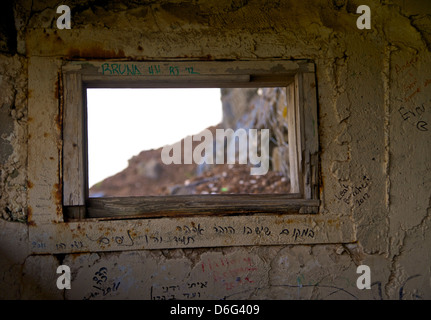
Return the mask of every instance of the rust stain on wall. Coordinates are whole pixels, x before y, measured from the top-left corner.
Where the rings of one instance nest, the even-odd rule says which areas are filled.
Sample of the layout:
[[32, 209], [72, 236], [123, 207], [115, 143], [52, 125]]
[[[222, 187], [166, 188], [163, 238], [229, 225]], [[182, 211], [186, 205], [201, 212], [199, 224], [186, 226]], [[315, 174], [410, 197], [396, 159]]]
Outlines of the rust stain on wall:
[[55, 83], [55, 99], [58, 100], [58, 113], [55, 118], [55, 121], [59, 135], [62, 136], [63, 122], [63, 105], [64, 101], [63, 96], [63, 87], [62, 76], [61, 72], [57, 72], [57, 80]]
[[33, 188], [34, 184], [29, 180], [27, 180], [27, 188], [29, 189]]
[[66, 56], [72, 59], [82, 58], [91, 59], [119, 59], [126, 58], [125, 52], [121, 49], [117, 51], [113, 50], [105, 50], [101, 48], [97, 47], [91, 47], [87, 48], [79, 49], [73, 48], [69, 49]]
[[52, 194], [55, 202], [56, 208], [56, 213], [59, 218], [63, 218], [62, 201], [62, 188], [61, 184], [57, 183], [55, 183], [53, 187], [53, 189]]
[[31, 206], [28, 206], [27, 209], [27, 224], [30, 226], [35, 226], [36, 224], [33, 220], [32, 215], [33, 217], [33, 210]]
[[61, 204], [62, 198], [62, 188], [60, 184], [56, 183], [53, 188], [53, 195], [56, 202], [56, 204]]
[[57, 114], [54, 119], [58, 132], [61, 132], [62, 130], [62, 116], [61, 114]]
[[59, 76], [60, 76], [58, 73], [58, 77], [56, 83], [55, 81], [54, 94], [54, 98], [57, 99], [58, 99], [59, 95]]

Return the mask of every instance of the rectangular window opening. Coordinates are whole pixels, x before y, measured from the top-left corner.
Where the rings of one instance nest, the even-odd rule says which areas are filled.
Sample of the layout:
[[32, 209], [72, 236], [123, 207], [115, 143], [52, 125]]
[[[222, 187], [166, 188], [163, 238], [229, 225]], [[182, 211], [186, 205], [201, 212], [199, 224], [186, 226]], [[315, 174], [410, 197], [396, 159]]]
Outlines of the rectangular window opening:
[[262, 88], [227, 88], [127, 89], [87, 88], [88, 185], [90, 198], [107, 197], [117, 197], [236, 194], [291, 194], [289, 171], [286, 88], [278, 87]]

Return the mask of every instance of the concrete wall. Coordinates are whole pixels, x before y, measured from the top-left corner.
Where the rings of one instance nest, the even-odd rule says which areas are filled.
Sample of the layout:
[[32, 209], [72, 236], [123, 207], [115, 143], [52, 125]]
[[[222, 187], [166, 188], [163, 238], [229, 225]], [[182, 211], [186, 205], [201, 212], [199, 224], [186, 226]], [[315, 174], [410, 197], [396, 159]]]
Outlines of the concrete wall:
[[[107, 1], [65, 1], [72, 9], [72, 29], [57, 30], [57, 1], [22, 1], [3, 5], [15, 18], [2, 20], [0, 31], [0, 171], [0, 298], [25, 299], [49, 298], [54, 299], [161, 299], [165, 298], [200, 299], [431, 299], [430, 169], [431, 91], [431, 5], [426, 1], [359, 1], [353, 0], [291, 1], [162, 1], [139, 5], [131, 1], [111, 3]], [[63, 61], [76, 59], [157, 60], [237, 60], [310, 59], [316, 66], [319, 113], [319, 129], [321, 172], [321, 216], [347, 219], [353, 223], [355, 241], [335, 243], [230, 246], [211, 248], [175, 248], [159, 250], [100, 251], [63, 254], [35, 254], [31, 235], [39, 232], [32, 215], [60, 211], [58, 198], [61, 138], [56, 82]], [[72, 272], [72, 290], [58, 290], [56, 268], [61, 264], [70, 265]], [[366, 263], [371, 269], [372, 290], [358, 290], [356, 267]], [[356, 8], [365, 3], [371, 8], [371, 30], [358, 30]]]

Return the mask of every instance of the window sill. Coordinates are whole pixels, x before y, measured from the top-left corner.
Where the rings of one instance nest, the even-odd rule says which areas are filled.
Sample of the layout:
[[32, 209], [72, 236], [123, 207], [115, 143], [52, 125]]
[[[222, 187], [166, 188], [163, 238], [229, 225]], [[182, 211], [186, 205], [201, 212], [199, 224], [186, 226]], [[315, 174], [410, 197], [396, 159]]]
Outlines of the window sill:
[[[190, 195], [168, 196], [124, 197], [91, 198], [87, 200], [86, 218], [108, 218], [112, 219], [141, 218], [181, 217], [192, 216], [202, 216], [209, 215], [220, 216], [244, 214], [260, 214], [270, 213], [275, 214], [318, 213], [319, 200], [300, 199], [298, 194], [275, 194], [271, 195], [265, 194], [228, 194], [226, 195], [219, 194], [215, 195]], [[73, 215], [68, 218], [79, 218], [79, 216]]]

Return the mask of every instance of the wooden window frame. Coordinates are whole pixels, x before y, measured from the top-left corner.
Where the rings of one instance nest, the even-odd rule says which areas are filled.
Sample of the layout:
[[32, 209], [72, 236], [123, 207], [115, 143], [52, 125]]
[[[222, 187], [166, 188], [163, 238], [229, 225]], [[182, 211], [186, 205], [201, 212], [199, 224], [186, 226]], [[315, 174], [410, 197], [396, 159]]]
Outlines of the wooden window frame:
[[[318, 213], [319, 205], [319, 180], [317, 97], [314, 64], [307, 61], [233, 61], [227, 62], [213, 61], [113, 62], [68, 62], [62, 69], [62, 98], [61, 103], [63, 115], [62, 180], [64, 220], [68, 221], [81, 220], [87, 218], [110, 219], [153, 218], [166, 217], [256, 214], [307, 214]], [[291, 186], [292, 194], [262, 194], [163, 196], [88, 198], [86, 116], [86, 88], [214, 88], [263, 87], [285, 87], [287, 100], [288, 136]]]

